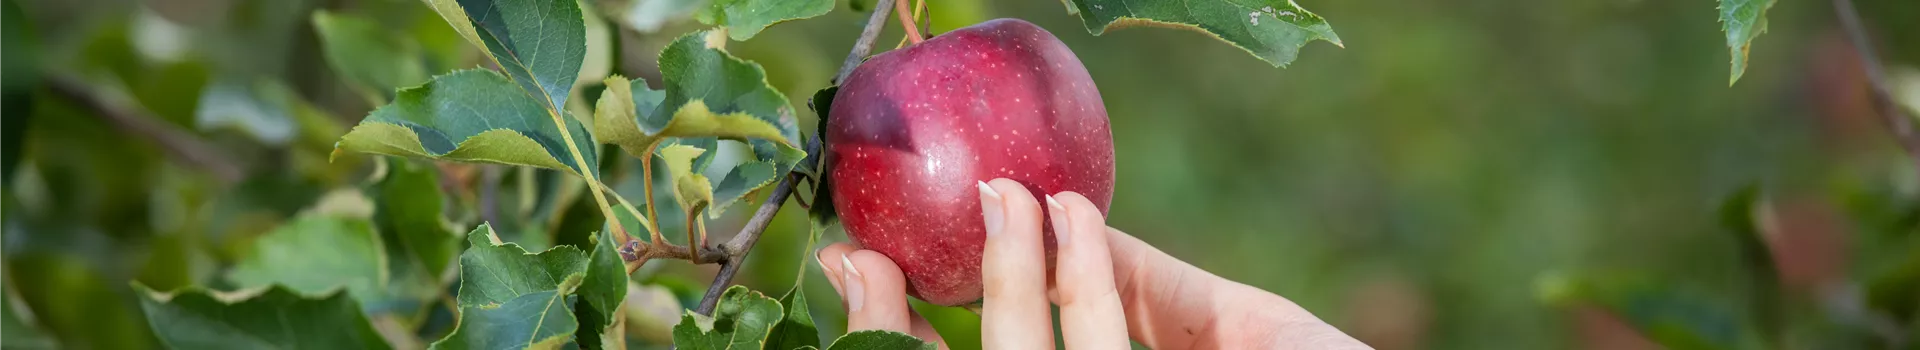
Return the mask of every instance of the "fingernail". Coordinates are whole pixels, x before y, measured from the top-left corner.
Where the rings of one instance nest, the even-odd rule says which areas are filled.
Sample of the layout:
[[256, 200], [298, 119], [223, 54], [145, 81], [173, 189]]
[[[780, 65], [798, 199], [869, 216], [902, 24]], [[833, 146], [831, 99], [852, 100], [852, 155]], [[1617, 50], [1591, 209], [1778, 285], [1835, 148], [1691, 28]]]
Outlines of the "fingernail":
[[845, 290], [844, 300], [847, 304], [849, 313], [858, 311], [862, 308], [864, 301], [864, 282], [860, 274], [849, 259], [844, 254], [841, 258], [844, 267], [842, 267], [844, 276], [842, 280]]
[[1003, 201], [1001, 196], [985, 182], [977, 182], [977, 186], [980, 192], [983, 220], [985, 225], [986, 235], [990, 237], [996, 235], [1001, 231], [1004, 213], [1002, 206]]
[[1071, 230], [1067, 218], [1066, 208], [1050, 195], [1046, 195], [1045, 200], [1049, 208], [1048, 213], [1051, 221], [1055, 239], [1058, 246], [1064, 246], [1068, 244]]

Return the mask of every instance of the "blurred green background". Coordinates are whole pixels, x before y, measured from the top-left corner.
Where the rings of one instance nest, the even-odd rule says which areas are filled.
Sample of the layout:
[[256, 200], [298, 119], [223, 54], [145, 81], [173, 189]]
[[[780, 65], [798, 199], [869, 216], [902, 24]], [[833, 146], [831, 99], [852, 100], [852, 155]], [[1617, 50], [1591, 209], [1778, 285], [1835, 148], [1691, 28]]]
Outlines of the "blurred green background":
[[[1201, 33], [1143, 27], [1092, 36], [1055, 1], [929, 1], [935, 33], [1000, 16], [1027, 19], [1053, 32], [1080, 56], [1102, 91], [1116, 139], [1118, 183], [1109, 223], [1211, 272], [1280, 294], [1377, 348], [1771, 348], [1911, 348], [1920, 342], [1920, 241], [1912, 237], [1920, 215], [1920, 171], [1897, 149], [1870, 104], [1858, 61], [1825, 0], [1782, 0], [1768, 14], [1771, 29], [1754, 43], [1743, 80], [1728, 87], [1728, 52], [1713, 1], [1626, 0], [1300, 1], [1330, 21], [1347, 47], [1312, 42], [1289, 68], [1279, 69]], [[483, 61], [424, 5], [410, 0], [5, 0], [4, 229], [6, 348], [157, 348], [128, 284], [132, 280], [163, 290], [191, 285], [224, 286], [218, 277], [262, 234], [303, 213], [365, 210], [353, 198], [389, 160], [354, 153], [330, 158], [334, 140], [395, 88]], [[579, 187], [545, 171], [440, 164], [449, 221], [466, 228], [488, 219], [522, 228], [512, 240], [534, 247], [583, 242], [602, 223]], [[703, 28], [670, 0], [587, 0], [593, 49], [576, 96], [598, 96], [598, 78], [613, 72], [658, 81], [655, 54], [678, 34]], [[771, 82], [797, 103], [826, 86], [867, 16], [844, 2], [826, 16], [782, 24], [728, 50], [765, 66]], [[799, 269], [823, 333], [838, 334], [845, 317], [807, 254], [805, 212], [790, 204], [764, 238], [738, 282], [772, 294], [788, 289]], [[1862, 0], [1860, 6], [1909, 109], [1920, 103], [1920, 1]], [[638, 274], [637, 319], [671, 314], [696, 300], [716, 268], [656, 260]], [[919, 305], [954, 348], [977, 348], [978, 318], [965, 310]], [[321, 11], [352, 19], [339, 32], [379, 41], [325, 40], [314, 25]], [[739, 206], [708, 229], [724, 237], [739, 228], [750, 206]], [[631, 159], [605, 170], [637, 199]], [[1747, 188], [1757, 194], [1751, 211], [1722, 212]], [[661, 338], [634, 321], [633, 345], [658, 346]], [[418, 332], [430, 340], [447, 320], [428, 317]], [[357, 77], [337, 67], [361, 65], [390, 70]], [[890, 27], [880, 46], [890, 48], [900, 35]], [[812, 112], [802, 112], [802, 130], [813, 130]]]

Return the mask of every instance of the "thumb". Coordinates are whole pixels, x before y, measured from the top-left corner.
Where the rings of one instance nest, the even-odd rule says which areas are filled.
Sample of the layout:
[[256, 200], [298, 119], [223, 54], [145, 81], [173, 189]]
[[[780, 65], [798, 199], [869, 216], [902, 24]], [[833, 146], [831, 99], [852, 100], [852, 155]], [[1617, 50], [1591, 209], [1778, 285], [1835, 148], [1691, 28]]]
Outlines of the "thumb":
[[1271, 348], [1281, 345], [1280, 341], [1316, 348], [1365, 349], [1365, 345], [1339, 331], [1287, 299], [1254, 287], [1227, 280], [1173, 257], [1126, 233], [1108, 227], [1108, 240], [1117, 289], [1122, 301], [1129, 334], [1138, 342], [1151, 348]]
[[1220, 281], [1219, 277], [1172, 257], [1140, 240], [1116, 229], [1108, 228], [1107, 239], [1115, 277], [1115, 287], [1121, 298], [1129, 334], [1137, 341], [1150, 348], [1182, 348], [1194, 343], [1204, 333], [1209, 332], [1214, 308], [1213, 295]]

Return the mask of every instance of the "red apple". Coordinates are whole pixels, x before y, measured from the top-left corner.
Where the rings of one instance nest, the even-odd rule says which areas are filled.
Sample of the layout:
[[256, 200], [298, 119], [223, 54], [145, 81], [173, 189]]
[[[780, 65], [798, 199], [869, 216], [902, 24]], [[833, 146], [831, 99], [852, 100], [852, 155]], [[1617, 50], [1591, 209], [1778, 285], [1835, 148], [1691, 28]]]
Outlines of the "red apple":
[[[826, 128], [834, 204], [851, 239], [863, 248], [885, 254], [901, 267], [909, 282], [909, 293], [928, 302], [951, 306], [977, 302], [981, 297], [981, 260], [985, 234], [976, 182], [1002, 177], [1019, 181], [1037, 196], [1071, 190], [1089, 198], [1105, 213], [1111, 200], [1114, 181], [1114, 153], [1106, 110], [1089, 74], [1071, 50], [1049, 32], [1018, 19], [997, 19], [946, 33], [909, 47], [877, 55], [857, 67], [841, 86], [832, 104]], [[1054, 241], [1049, 227], [1045, 241], [1051, 254]]]

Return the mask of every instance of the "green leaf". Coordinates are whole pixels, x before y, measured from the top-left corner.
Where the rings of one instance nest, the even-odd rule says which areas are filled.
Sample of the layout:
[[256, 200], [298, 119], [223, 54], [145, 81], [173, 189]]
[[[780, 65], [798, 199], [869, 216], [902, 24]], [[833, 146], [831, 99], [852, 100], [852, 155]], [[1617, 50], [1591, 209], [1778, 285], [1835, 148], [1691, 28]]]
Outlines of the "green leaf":
[[1743, 75], [1752, 41], [1768, 29], [1765, 14], [1774, 4], [1776, 0], [1719, 0], [1719, 19], [1722, 24], [1731, 58], [1729, 85], [1734, 84]]
[[[615, 216], [623, 228], [627, 228], [629, 237], [646, 240], [651, 238], [646, 229], [652, 222], [641, 217], [636, 216], [629, 212], [625, 205], [615, 203], [612, 208]], [[635, 209], [645, 209], [643, 207]]]
[[33, 22], [24, 14], [18, 2], [9, 0], [0, 3], [0, 49], [7, 53], [6, 59], [0, 62], [0, 186], [11, 187], [14, 170], [21, 159], [27, 129], [34, 114], [34, 91], [40, 84], [42, 53], [39, 36]]
[[1077, 13], [1090, 33], [1100, 35], [1111, 29], [1135, 26], [1158, 26], [1201, 31], [1242, 49], [1277, 67], [1284, 67], [1295, 59], [1301, 47], [1314, 40], [1322, 40], [1344, 47], [1340, 39], [1324, 19], [1289, 0], [1075, 0], [1067, 3], [1077, 7]]
[[0, 72], [8, 73], [0, 79], [0, 90], [11, 92], [29, 90], [36, 86], [43, 72], [39, 68], [42, 59], [39, 55], [41, 51], [33, 20], [23, 13], [21, 6], [15, 1], [6, 1], [0, 4], [0, 24], [4, 29], [0, 33], [6, 41], [0, 41], [10, 53], [5, 61], [0, 61]]
[[[13, 290], [0, 285], [0, 334], [4, 334], [5, 338], [0, 338], [0, 348], [15, 349], [53, 349], [58, 347], [54, 338], [37, 327], [20, 313], [16, 312], [16, 308], [27, 305], [15, 295]], [[11, 7], [13, 3], [9, 1], [0, 5]], [[9, 16], [7, 20], [17, 20]], [[4, 11], [12, 11], [11, 8]]]
[[630, 155], [640, 157], [670, 138], [697, 138], [714, 137], [742, 141], [757, 139], [783, 140], [789, 133], [776, 126], [777, 117], [768, 119], [742, 112], [715, 113], [705, 101], [697, 100], [686, 101], [684, 105], [667, 113], [668, 109], [663, 106], [668, 95], [667, 91], [647, 89], [644, 81], [630, 81], [618, 75], [605, 80], [608, 89], [603, 92], [596, 109], [594, 130], [603, 142], [618, 145]]
[[[808, 215], [810, 225], [809, 248], [834, 226], [839, 224], [839, 218], [833, 202], [831, 177], [825, 174], [830, 174], [829, 163], [824, 160], [824, 155], [814, 157], [811, 175], [813, 182], [813, 188]], [[825, 139], [826, 135], [827, 119], [830, 114], [831, 103], [837, 93], [838, 86], [831, 86], [815, 93], [810, 102], [810, 106], [821, 119], [818, 124], [818, 129], [814, 135], [823, 145], [830, 141]]]
[[457, 303], [462, 306], [497, 306], [527, 294], [571, 288], [578, 285], [585, 276], [588, 255], [574, 246], [559, 246], [534, 255], [513, 243], [500, 243], [490, 226], [482, 225], [467, 235], [471, 246], [461, 257], [461, 284]]
[[322, 10], [313, 13], [311, 21], [324, 49], [327, 62], [337, 72], [366, 93], [383, 98], [397, 88], [419, 84], [429, 78], [421, 57], [420, 49], [394, 32], [386, 30], [373, 20], [357, 14], [336, 13]]
[[199, 97], [194, 115], [196, 129], [207, 130], [233, 129], [269, 145], [283, 145], [294, 139], [296, 126], [293, 116], [296, 107], [303, 102], [297, 92], [282, 82], [270, 79], [248, 79], [228, 77], [218, 80], [207, 86]]
[[797, 284], [777, 301], [786, 307], [785, 314], [778, 323], [774, 326], [766, 343], [768, 349], [794, 349], [804, 347], [811, 347], [816, 348], [821, 345], [817, 328], [811, 316], [800, 283]]
[[696, 214], [705, 209], [713, 200], [712, 186], [708, 178], [701, 174], [693, 172], [692, 165], [694, 160], [707, 150], [691, 146], [675, 144], [660, 150], [660, 155], [664, 158], [674, 186], [673, 192], [676, 203], [690, 215]]
[[243, 256], [226, 277], [240, 288], [257, 288], [280, 284], [290, 290], [306, 294], [327, 293], [343, 287], [354, 297], [370, 305], [382, 303], [392, 298], [384, 292], [389, 280], [388, 261], [379, 238], [375, 235], [371, 223], [365, 220], [307, 214], [254, 240], [251, 251]]
[[1920, 246], [1908, 245], [1907, 253], [1897, 261], [1868, 275], [1865, 282], [1865, 303], [1870, 309], [1887, 315], [1896, 320], [1910, 323], [1920, 311]]
[[530, 95], [537, 97], [546, 110], [555, 112], [562, 111], [571, 89], [580, 72], [586, 53], [586, 32], [583, 14], [575, 0], [425, 0], [467, 40], [487, 53], [492, 60]]
[[1743, 290], [1748, 293], [1751, 317], [1763, 334], [1780, 334], [1785, 313], [1781, 309], [1779, 273], [1774, 260], [1772, 250], [1768, 248], [1765, 235], [1759, 222], [1766, 202], [1766, 195], [1758, 185], [1747, 185], [1724, 201], [1719, 214], [1723, 225], [1731, 235], [1746, 273], [1748, 287]]
[[[589, 258], [585, 277], [577, 291], [579, 298], [576, 313], [582, 326], [577, 340], [583, 347], [591, 349], [604, 347], [601, 335], [610, 333], [617, 334], [617, 330], [610, 332], [609, 328], [621, 314], [621, 307], [628, 291], [628, 279], [624, 262], [617, 251], [616, 242], [610, 230], [604, 230], [595, 236], [594, 249]], [[637, 230], [639, 226], [624, 226]]]
[[623, 25], [643, 33], [654, 33], [661, 30], [667, 24], [684, 18], [707, 5], [704, 0], [646, 0], [644, 1], [630, 1], [627, 6], [620, 9], [620, 21]]
[[767, 27], [782, 22], [819, 16], [830, 12], [835, 4], [836, 0], [713, 0], [705, 7], [700, 9], [695, 15], [696, 19], [705, 24], [726, 27], [728, 35], [732, 40], [741, 41], [748, 40]]
[[449, 229], [442, 215], [445, 205], [437, 170], [433, 166], [403, 159], [393, 159], [389, 164], [386, 176], [376, 187], [376, 204], [375, 221], [383, 235], [391, 238], [390, 242], [398, 243], [402, 264], [416, 267], [430, 276], [440, 276], [454, 260], [459, 250], [458, 241], [459, 236]]
[[[489, 226], [483, 225], [467, 235], [471, 246], [461, 257], [461, 283], [458, 301], [461, 311], [454, 331], [434, 344], [434, 348], [456, 349], [475, 348], [555, 348], [565, 343], [579, 327], [573, 303], [566, 298], [584, 284], [588, 276], [588, 254], [572, 246], [559, 246], [537, 254], [530, 254], [515, 243], [500, 243]], [[603, 277], [595, 277], [594, 294], [582, 296], [591, 304], [605, 292]]]
[[422, 0], [440, 16], [462, 38], [479, 49], [486, 50], [488, 45], [479, 37], [479, 32], [458, 0]]
[[[515, 87], [503, 76], [488, 70], [462, 70], [433, 78], [426, 85], [400, 90], [392, 103], [375, 110], [336, 144], [335, 157], [344, 150], [379, 154], [471, 162], [481, 162], [558, 169], [583, 174], [564, 141], [565, 137], [539, 103]], [[596, 148], [584, 127], [571, 117], [565, 119], [576, 146], [585, 158], [588, 170], [597, 169]]]
[[[707, 125], [700, 120], [725, 120], [745, 114], [775, 127], [771, 130], [760, 128], [739, 130], [729, 129], [733, 134], [698, 133], [672, 136], [716, 136], [738, 140], [753, 139], [773, 140], [791, 147], [798, 137], [792, 109], [787, 98], [767, 82], [765, 70], [758, 64], [736, 57], [723, 50], [725, 42], [709, 32], [695, 32], [680, 37], [663, 49], [659, 59], [665, 96], [654, 112], [641, 116], [639, 125], [650, 134], [658, 134], [678, 123], [688, 123], [692, 126]], [[680, 121], [690, 117], [693, 121]]]
[[140, 296], [141, 305], [154, 332], [169, 348], [182, 349], [385, 349], [390, 348], [376, 332], [355, 301], [342, 292], [334, 292], [320, 297], [305, 297], [288, 288], [277, 286], [232, 293], [213, 292], [195, 289], [163, 293], [154, 291], [143, 285], [134, 282], [133, 287]]
[[694, 350], [741, 349], [762, 348], [774, 325], [783, 318], [781, 303], [756, 291], [752, 291], [743, 286], [733, 286], [728, 289], [719, 300], [713, 317], [704, 316], [688, 311], [683, 314], [682, 321], [673, 328], [674, 343], [682, 349]]
[[753, 140], [748, 142], [755, 156], [755, 160], [743, 163], [730, 170], [714, 188], [715, 204], [709, 210], [713, 217], [717, 217], [733, 204], [738, 203], [753, 192], [775, 183], [792, 171], [807, 155], [803, 150], [763, 140]]
[[372, 214], [374, 224], [388, 261], [387, 271], [389, 276], [385, 293], [397, 297], [387, 302], [362, 298], [370, 313], [385, 311], [412, 317], [421, 315], [420, 311], [436, 303], [446, 287], [442, 281], [459, 255], [460, 237], [448, 225], [442, 215], [445, 204], [437, 169], [429, 164], [395, 157], [386, 159], [385, 177], [367, 189], [374, 210]]
[[[722, 49], [726, 42], [714, 32], [696, 32], [678, 38], [660, 53], [660, 66], [663, 76], [663, 90], [649, 90], [644, 81], [632, 81], [619, 77], [609, 78], [595, 114], [595, 130], [603, 142], [618, 145], [630, 155], [645, 158], [668, 139], [679, 138], [682, 143], [711, 150], [716, 143], [710, 137], [745, 142], [753, 151], [756, 158], [732, 169], [713, 186], [714, 200], [708, 212], [715, 217], [749, 194], [776, 182], [791, 170], [806, 153], [795, 147], [798, 131], [788, 99], [767, 83], [764, 70], [757, 64], [733, 56]], [[703, 171], [711, 155], [693, 161], [693, 172]]]
[[926, 342], [916, 337], [903, 333], [880, 330], [851, 331], [837, 339], [825, 349], [833, 350], [880, 349], [910, 349], [931, 350], [938, 349], [937, 344]]
[[[827, 229], [838, 224], [839, 218], [834, 206], [831, 194], [831, 178], [825, 174], [830, 174], [829, 163], [825, 161], [824, 156], [818, 156], [812, 172], [814, 182], [813, 194], [808, 214], [811, 225], [811, 240], [817, 241]], [[838, 86], [832, 86], [819, 91], [811, 98], [811, 106], [821, 119], [814, 137], [818, 137], [823, 145], [830, 141], [825, 139], [826, 135], [827, 119], [830, 114], [831, 104], [837, 92]]]
[[1753, 325], [1755, 315], [1737, 306], [1740, 299], [1704, 292], [1642, 274], [1582, 272], [1578, 273], [1554, 273], [1537, 282], [1536, 291], [1547, 302], [1565, 305], [1593, 305], [1610, 312], [1654, 342], [1671, 349], [1736, 349], [1763, 348], [1762, 332]]
[[568, 341], [579, 326], [573, 315], [572, 304], [566, 302], [566, 292], [557, 290], [546, 290], [518, 296], [498, 305], [463, 306], [454, 331], [432, 345], [433, 349], [556, 349]]

